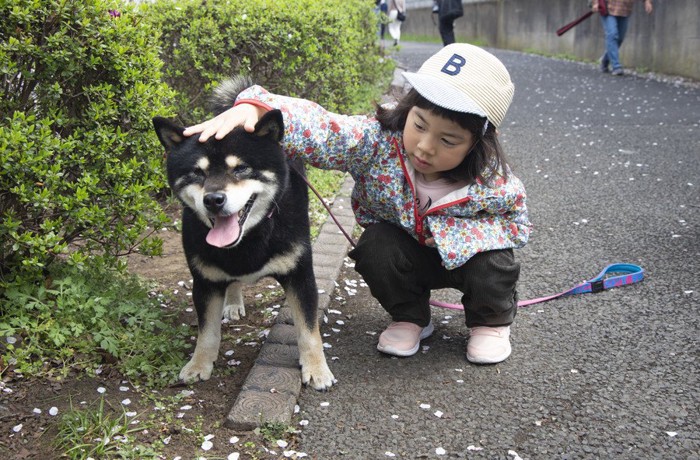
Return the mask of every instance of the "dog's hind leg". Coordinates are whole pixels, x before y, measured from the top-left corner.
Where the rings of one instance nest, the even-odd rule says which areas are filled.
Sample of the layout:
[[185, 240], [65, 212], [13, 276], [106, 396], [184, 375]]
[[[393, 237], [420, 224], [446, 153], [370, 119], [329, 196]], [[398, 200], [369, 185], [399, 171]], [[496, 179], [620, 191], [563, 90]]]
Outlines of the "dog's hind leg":
[[286, 299], [291, 308], [297, 336], [297, 341], [302, 378], [302, 383], [309, 385], [319, 391], [329, 389], [333, 384], [335, 379], [326, 362], [318, 321], [318, 295], [312, 269], [309, 266], [308, 270], [299, 270], [307, 273], [301, 273], [291, 274], [292, 277], [280, 281], [285, 289]]
[[221, 339], [221, 322], [224, 299], [223, 290], [217, 289], [206, 283], [199, 282], [195, 279], [193, 290], [193, 297], [198, 317], [198, 335], [195, 349], [192, 357], [188, 363], [184, 366], [179, 375], [180, 379], [188, 383], [200, 380], [208, 380], [211, 376], [213, 369], [213, 365], [217, 358]]
[[223, 311], [223, 319], [238, 320], [246, 315], [242, 291], [242, 283], [238, 282], [232, 282], [226, 289]]

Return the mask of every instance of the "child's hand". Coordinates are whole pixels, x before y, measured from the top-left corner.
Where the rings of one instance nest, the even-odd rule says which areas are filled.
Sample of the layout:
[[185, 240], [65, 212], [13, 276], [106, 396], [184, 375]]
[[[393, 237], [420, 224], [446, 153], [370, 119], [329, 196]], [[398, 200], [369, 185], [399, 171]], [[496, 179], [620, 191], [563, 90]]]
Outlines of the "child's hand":
[[265, 112], [265, 109], [251, 104], [244, 103], [235, 106], [225, 111], [213, 118], [202, 123], [187, 127], [183, 133], [186, 137], [200, 132], [199, 142], [206, 142], [212, 135], [218, 140], [223, 138], [235, 128], [242, 125], [247, 132], [254, 132], [256, 124]]

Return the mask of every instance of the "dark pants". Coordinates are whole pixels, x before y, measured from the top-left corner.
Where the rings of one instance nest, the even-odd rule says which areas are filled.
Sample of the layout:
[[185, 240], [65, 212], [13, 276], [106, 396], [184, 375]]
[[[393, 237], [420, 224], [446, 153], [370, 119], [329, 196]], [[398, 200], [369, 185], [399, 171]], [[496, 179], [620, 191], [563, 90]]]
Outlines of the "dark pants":
[[450, 44], [455, 43], [454, 24], [454, 18], [443, 18], [439, 20], [439, 24], [438, 26], [442, 41], [445, 46]]
[[517, 312], [517, 299], [516, 286], [521, 265], [515, 261], [512, 250], [498, 250], [479, 253], [462, 266], [449, 271], [443, 267], [437, 249], [421, 245], [405, 231], [389, 223], [377, 223], [365, 229], [356, 247], [348, 255], [356, 261], [355, 270], [361, 274], [368, 285], [372, 294], [395, 321], [408, 321], [425, 328], [430, 321], [431, 315], [429, 301], [432, 289], [453, 288], [463, 292], [462, 303], [465, 308], [465, 319], [468, 327], [481, 326], [504, 326], [512, 323]]

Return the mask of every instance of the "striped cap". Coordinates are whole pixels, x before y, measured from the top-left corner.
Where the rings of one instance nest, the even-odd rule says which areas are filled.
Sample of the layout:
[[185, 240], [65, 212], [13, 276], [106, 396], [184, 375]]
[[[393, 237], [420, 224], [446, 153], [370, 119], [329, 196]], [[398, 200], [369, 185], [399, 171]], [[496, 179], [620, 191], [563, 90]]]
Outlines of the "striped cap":
[[444, 47], [426, 61], [416, 73], [404, 72], [403, 75], [415, 90], [429, 101], [443, 108], [458, 112], [471, 113], [485, 118], [496, 127], [500, 125], [512, 100], [514, 87], [507, 69], [496, 57], [479, 47], [462, 43], [455, 43]]

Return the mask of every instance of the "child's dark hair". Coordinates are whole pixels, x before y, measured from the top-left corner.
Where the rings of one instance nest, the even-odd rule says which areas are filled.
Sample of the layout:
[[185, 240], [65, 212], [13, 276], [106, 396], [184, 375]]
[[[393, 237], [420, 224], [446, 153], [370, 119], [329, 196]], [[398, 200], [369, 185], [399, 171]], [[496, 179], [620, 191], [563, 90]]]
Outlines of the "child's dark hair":
[[460, 164], [451, 170], [442, 172], [441, 177], [453, 182], [466, 180], [470, 184], [477, 182], [490, 183], [497, 175], [506, 178], [507, 161], [496, 135], [495, 127], [489, 122], [486, 132], [483, 132], [484, 118], [473, 114], [457, 112], [440, 107], [427, 100], [412, 88], [406, 95], [399, 99], [396, 107], [386, 108], [377, 104], [376, 117], [383, 129], [394, 131], [403, 131], [406, 123], [409, 111], [415, 106], [429, 111], [436, 115], [450, 120], [472, 133], [475, 142], [470, 152]]

